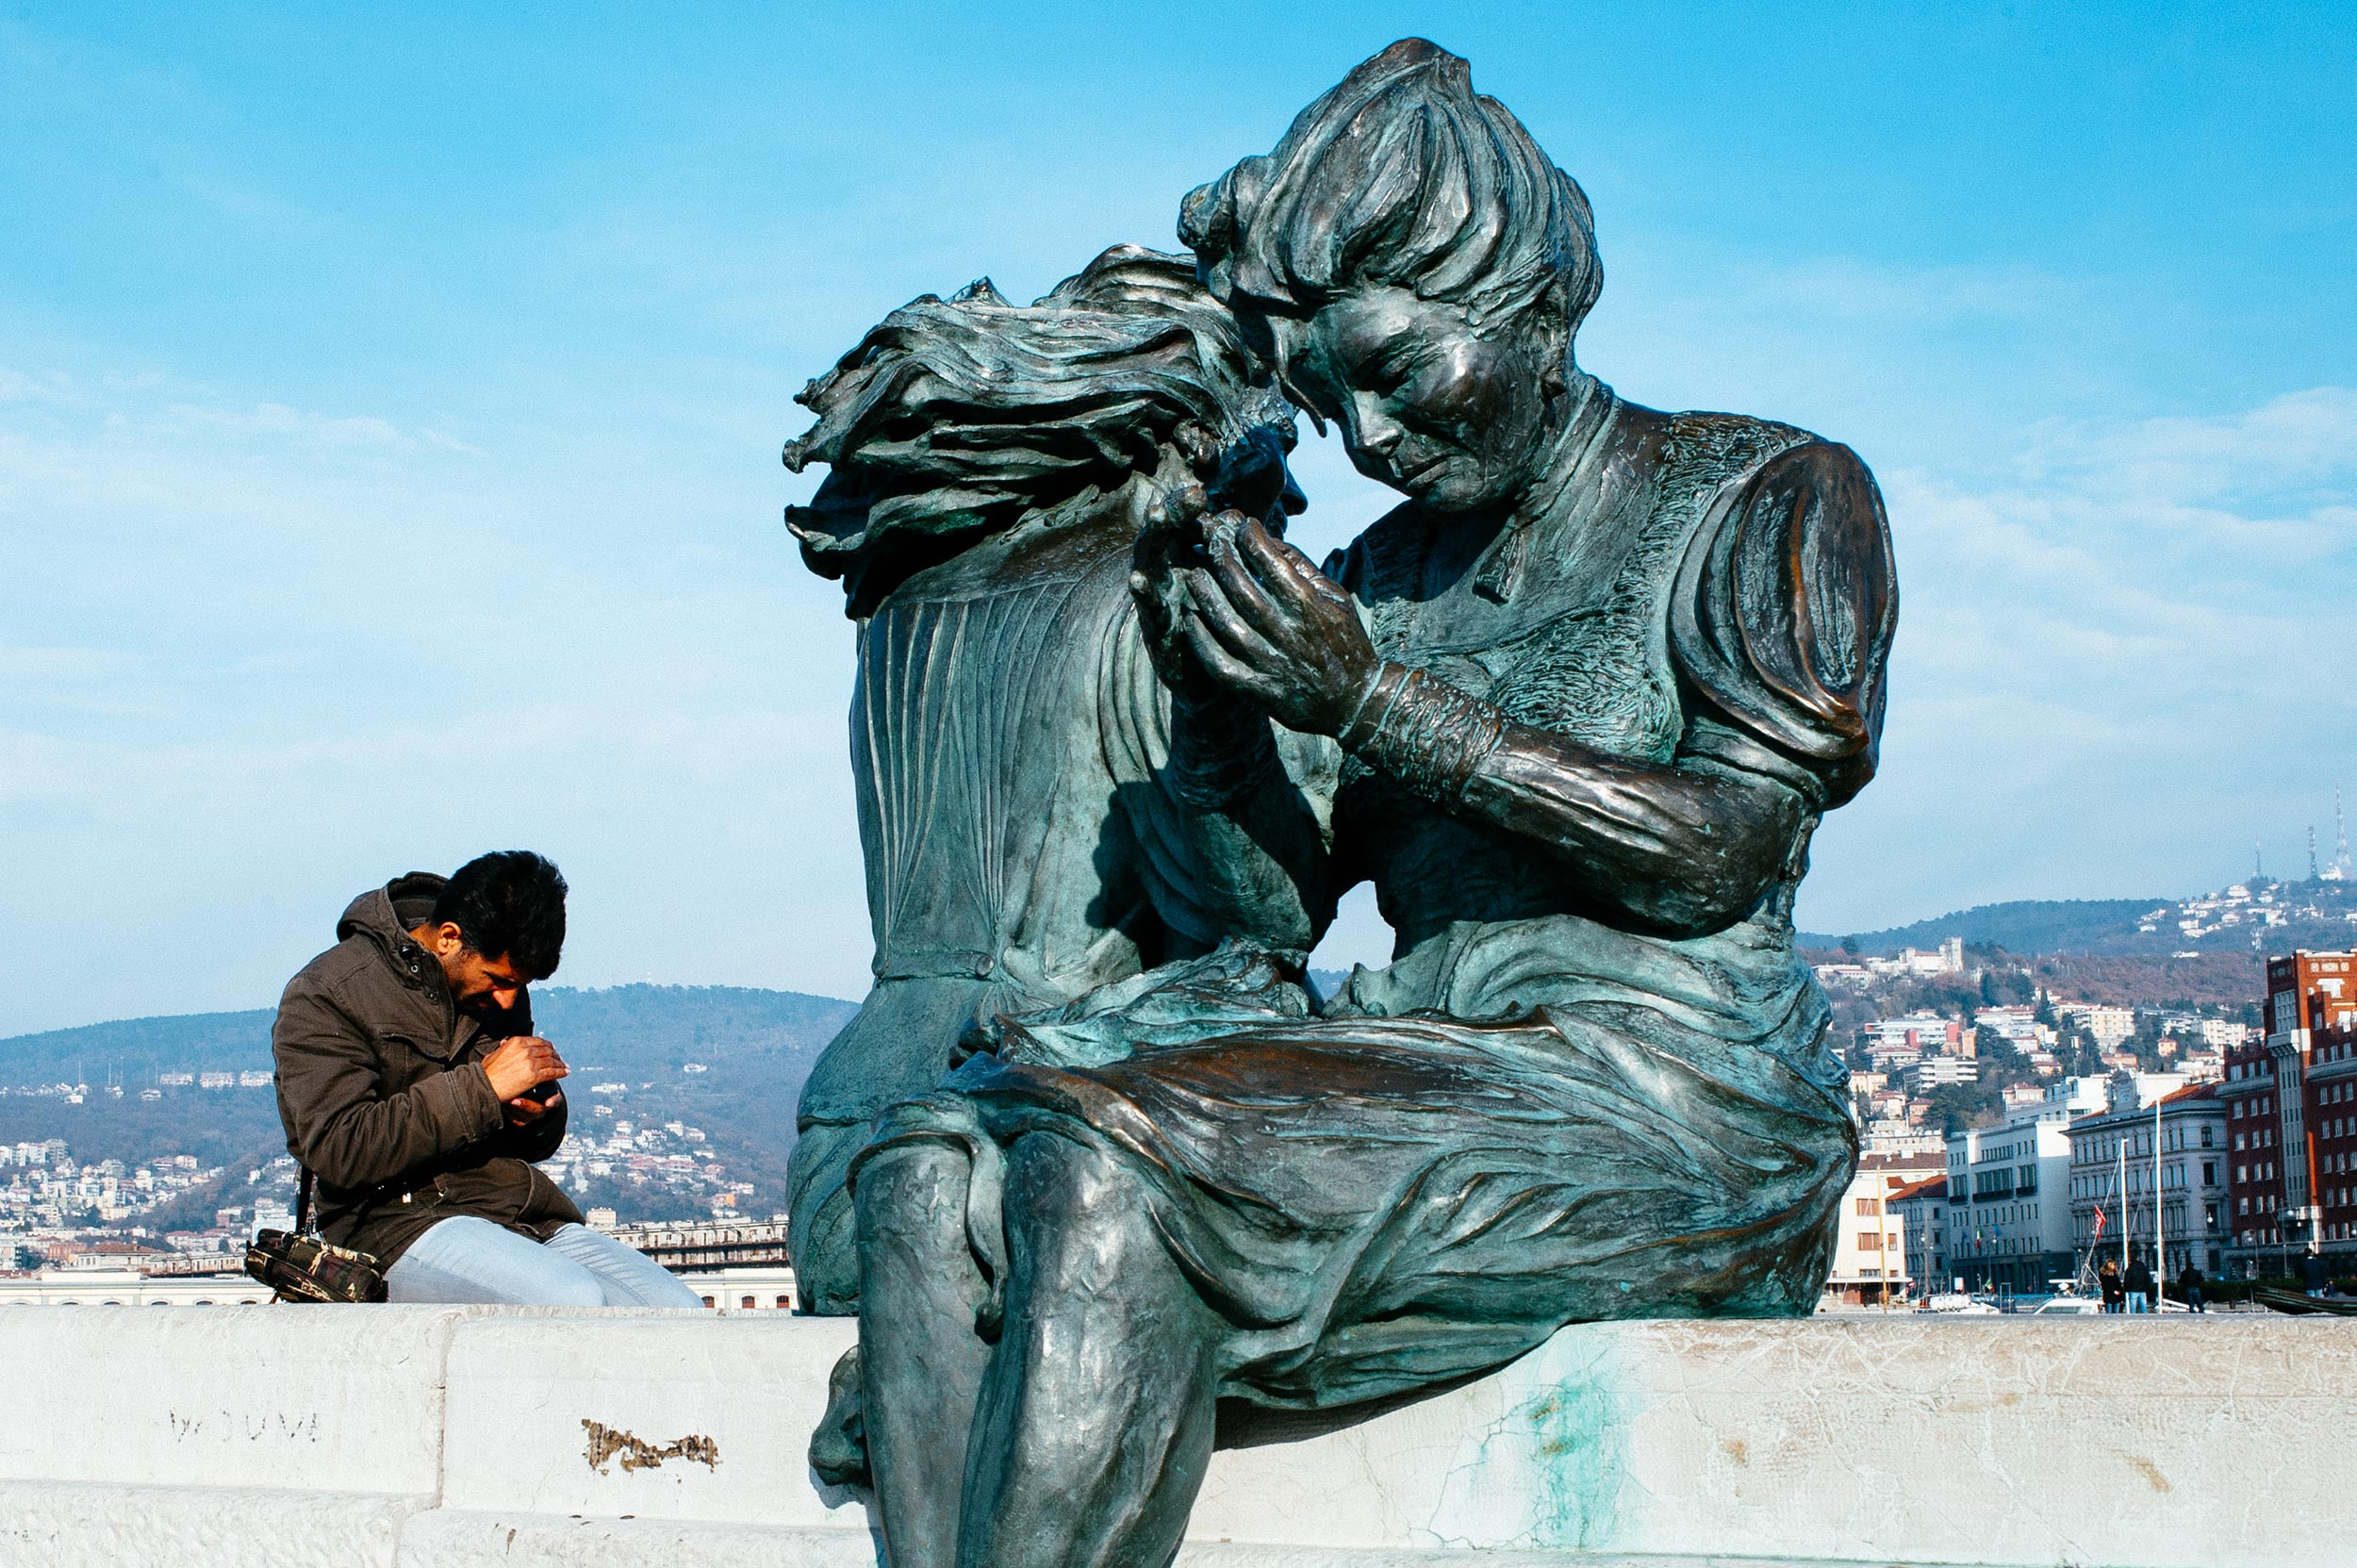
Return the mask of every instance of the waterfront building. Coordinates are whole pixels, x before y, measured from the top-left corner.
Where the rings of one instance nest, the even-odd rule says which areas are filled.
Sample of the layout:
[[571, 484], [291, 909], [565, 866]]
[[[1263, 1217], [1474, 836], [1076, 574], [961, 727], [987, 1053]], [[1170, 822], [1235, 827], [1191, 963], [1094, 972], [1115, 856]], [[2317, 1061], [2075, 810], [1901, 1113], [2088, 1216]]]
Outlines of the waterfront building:
[[2300, 951], [2268, 960], [2263, 1030], [2257, 1038], [2227, 1048], [2220, 1095], [2226, 1106], [2231, 1165], [2228, 1269], [2239, 1274], [2282, 1273], [2292, 1270], [2298, 1255], [2313, 1248], [2347, 1257], [2353, 1247], [2347, 1230], [2357, 1218], [2346, 1202], [2335, 1202], [2330, 1217], [2322, 1212], [2325, 1194], [2340, 1198], [2349, 1182], [2326, 1180], [2328, 1162], [2334, 1177], [2343, 1176], [2348, 1133], [2315, 1133], [2346, 1123], [2343, 1095], [2357, 1069], [2349, 1064], [2349, 1038], [2357, 1027], [2357, 953]]
[[1890, 1197], [1941, 1169], [1938, 1155], [1868, 1155], [1862, 1157], [1842, 1202], [1834, 1264], [1826, 1288], [1829, 1295], [1845, 1303], [1871, 1305], [1904, 1295], [1910, 1279], [1903, 1223], [1887, 1210]]
[[[2139, 1096], [2135, 1078], [2122, 1074], [2111, 1081], [2111, 1098], [2105, 1109], [2072, 1121], [2069, 1192], [2072, 1240], [2080, 1257], [2143, 1259], [2163, 1279], [2173, 1279], [2189, 1262], [2205, 1276], [2221, 1272], [2228, 1235], [2227, 1113], [2215, 1083], [2191, 1084], [2148, 1099]], [[2156, 1174], [2161, 1242], [2157, 1255], [2154, 1245]]]
[[1886, 1211], [1895, 1218], [1904, 1240], [1904, 1255], [1908, 1275], [1920, 1296], [1937, 1295], [1953, 1289], [1953, 1279], [1945, 1263], [1947, 1189], [1944, 1172], [1901, 1187], [1885, 1200]]
[[2073, 1080], [2055, 1086], [2043, 1100], [2011, 1113], [1998, 1126], [1952, 1133], [1946, 1141], [1944, 1279], [1964, 1278], [1967, 1289], [2033, 1294], [2048, 1290], [2052, 1279], [2070, 1277], [2073, 1272], [2066, 1194], [2070, 1150], [2069, 1132], [2075, 1096], [2068, 1091], [2086, 1081]]
[[2307, 1119], [2313, 1132], [2316, 1175], [2314, 1183], [2318, 1228], [2318, 1246], [2336, 1277], [2357, 1271], [2357, 1019], [2345, 1015], [2339, 1020], [2313, 1030], [2308, 1075], [2311, 1110]]

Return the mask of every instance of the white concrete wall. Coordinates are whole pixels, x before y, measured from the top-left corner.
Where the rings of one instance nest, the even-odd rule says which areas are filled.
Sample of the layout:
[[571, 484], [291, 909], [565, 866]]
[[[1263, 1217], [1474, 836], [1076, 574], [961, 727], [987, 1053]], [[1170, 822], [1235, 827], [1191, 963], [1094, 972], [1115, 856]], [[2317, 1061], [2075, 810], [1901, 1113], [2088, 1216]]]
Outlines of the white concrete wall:
[[[2332, 1447], [2357, 1426], [2357, 1329], [2312, 1319], [1898, 1319], [1649, 1324], [1574, 1328], [1502, 1374], [1343, 1428], [1257, 1417], [1215, 1461], [1182, 1562], [1197, 1568], [1432, 1568], [1659, 1564], [2111, 1564], [2140, 1568], [2339, 1568], [2357, 1560]], [[764, 1312], [670, 1313], [404, 1308], [22, 1309], [0, 1312], [0, 1565], [429, 1567], [686, 1564], [719, 1568], [868, 1568], [876, 1560], [864, 1499], [815, 1484], [802, 1453], [849, 1325]]]

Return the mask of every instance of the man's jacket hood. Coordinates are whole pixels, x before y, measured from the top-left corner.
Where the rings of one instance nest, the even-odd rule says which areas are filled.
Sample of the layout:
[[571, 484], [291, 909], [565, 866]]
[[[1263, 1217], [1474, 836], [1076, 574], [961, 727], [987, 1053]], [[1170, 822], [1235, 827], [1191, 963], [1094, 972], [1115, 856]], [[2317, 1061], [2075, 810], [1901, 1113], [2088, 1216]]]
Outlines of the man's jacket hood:
[[411, 872], [355, 897], [345, 908], [336, 926], [336, 940], [340, 943], [355, 935], [367, 935], [389, 952], [395, 950], [413, 924], [422, 923], [422, 918], [405, 922], [397, 905], [417, 902], [431, 903], [447, 884], [448, 879], [431, 872]]

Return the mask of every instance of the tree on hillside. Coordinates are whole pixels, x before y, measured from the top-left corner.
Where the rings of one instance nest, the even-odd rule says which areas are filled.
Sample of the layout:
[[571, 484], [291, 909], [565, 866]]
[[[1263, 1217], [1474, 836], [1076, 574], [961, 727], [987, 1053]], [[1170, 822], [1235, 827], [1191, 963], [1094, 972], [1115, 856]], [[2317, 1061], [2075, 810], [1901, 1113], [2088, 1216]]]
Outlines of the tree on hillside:
[[1969, 1130], [1994, 1126], [2003, 1118], [2003, 1105], [2000, 1085], [1992, 1083], [1941, 1085], [1926, 1092], [1923, 1098], [1931, 1107], [1924, 1123], [1949, 1136]]

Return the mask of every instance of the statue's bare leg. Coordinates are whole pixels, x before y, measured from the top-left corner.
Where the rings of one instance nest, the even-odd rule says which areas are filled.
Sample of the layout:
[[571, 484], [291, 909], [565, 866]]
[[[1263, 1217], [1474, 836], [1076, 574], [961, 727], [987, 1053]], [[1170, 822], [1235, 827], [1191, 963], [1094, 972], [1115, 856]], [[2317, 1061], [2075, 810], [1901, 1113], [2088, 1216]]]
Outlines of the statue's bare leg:
[[896, 1568], [953, 1568], [959, 1512], [976, 1403], [991, 1347], [976, 1333], [976, 1312], [986, 1297], [986, 1284], [967, 1245], [965, 1218], [971, 1164], [964, 1150], [940, 1142], [912, 1142], [877, 1153], [860, 1172], [855, 1193], [859, 1241], [860, 1339], [867, 1455], [890, 1560]]
[[1225, 1328], [1169, 1256], [1132, 1181], [1112, 1158], [1053, 1134], [1030, 1133], [1009, 1148], [1004, 1208], [1010, 1262], [1003, 1329], [984, 1380], [968, 1465], [958, 1568], [1163, 1568], [1176, 1553], [1211, 1451], [1216, 1396], [1215, 1354]]

